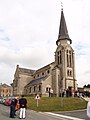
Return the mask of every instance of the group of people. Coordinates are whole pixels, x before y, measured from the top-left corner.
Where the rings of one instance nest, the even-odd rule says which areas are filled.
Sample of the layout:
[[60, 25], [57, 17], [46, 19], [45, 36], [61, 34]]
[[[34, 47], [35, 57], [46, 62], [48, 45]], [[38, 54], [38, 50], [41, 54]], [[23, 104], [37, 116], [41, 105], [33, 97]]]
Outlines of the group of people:
[[[26, 114], [27, 104], [27, 99], [23, 97], [25, 96], [23, 94], [22, 97], [19, 99], [13, 98], [10, 106], [10, 118], [14, 118], [16, 116], [16, 112], [19, 108], [20, 109], [19, 116], [20, 120], [21, 119], [23, 118], [24, 120], [26, 116], [25, 112]], [[90, 100], [87, 105], [87, 115], [90, 119]]]
[[16, 112], [19, 108], [20, 110], [19, 117], [21, 120], [21, 118], [25, 119], [26, 115], [25, 114], [27, 107], [27, 99], [23, 97], [25, 96], [23, 94], [20, 99], [14, 98], [12, 99], [10, 107], [10, 118], [14, 118], [16, 116]]

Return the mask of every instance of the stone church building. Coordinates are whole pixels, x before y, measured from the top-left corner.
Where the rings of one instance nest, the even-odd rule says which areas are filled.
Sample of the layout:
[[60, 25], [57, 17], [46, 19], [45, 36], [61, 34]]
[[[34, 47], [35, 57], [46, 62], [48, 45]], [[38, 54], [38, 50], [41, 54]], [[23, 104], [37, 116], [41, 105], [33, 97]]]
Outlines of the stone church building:
[[38, 94], [42, 96], [48, 96], [50, 91], [51, 92], [52, 92], [54, 96], [59, 97], [61, 91], [69, 89], [69, 90], [73, 89], [75, 92], [77, 89], [77, 82], [75, 74], [75, 62], [74, 51], [71, 45], [72, 43], [72, 41], [69, 36], [67, 27], [63, 11], [63, 8], [61, 11], [61, 15], [59, 31], [58, 38], [56, 41], [57, 49], [56, 47], [55, 56], [55, 61], [37, 70], [33, 70], [24, 68], [20, 68], [18, 64], [14, 75], [13, 86], [13, 95], [23, 95], [21, 94], [32, 96]]

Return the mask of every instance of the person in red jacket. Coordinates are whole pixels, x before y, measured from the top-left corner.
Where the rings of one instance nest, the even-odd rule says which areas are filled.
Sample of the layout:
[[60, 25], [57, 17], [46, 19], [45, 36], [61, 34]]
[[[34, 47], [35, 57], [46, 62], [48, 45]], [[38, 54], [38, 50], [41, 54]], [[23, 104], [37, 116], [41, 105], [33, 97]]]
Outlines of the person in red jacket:
[[27, 99], [23, 97], [25, 96], [23, 94], [22, 96], [19, 100], [20, 109], [20, 113], [19, 118], [22, 119], [20, 118], [25, 118], [26, 116], [25, 112], [26, 114], [27, 104]]

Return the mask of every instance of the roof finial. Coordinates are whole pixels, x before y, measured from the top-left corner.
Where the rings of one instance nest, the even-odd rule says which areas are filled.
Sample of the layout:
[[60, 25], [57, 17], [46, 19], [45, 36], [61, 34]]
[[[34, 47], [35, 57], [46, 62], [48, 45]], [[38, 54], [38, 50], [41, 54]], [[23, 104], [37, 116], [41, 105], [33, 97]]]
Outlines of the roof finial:
[[61, 11], [63, 11], [63, 3], [61, 1]]

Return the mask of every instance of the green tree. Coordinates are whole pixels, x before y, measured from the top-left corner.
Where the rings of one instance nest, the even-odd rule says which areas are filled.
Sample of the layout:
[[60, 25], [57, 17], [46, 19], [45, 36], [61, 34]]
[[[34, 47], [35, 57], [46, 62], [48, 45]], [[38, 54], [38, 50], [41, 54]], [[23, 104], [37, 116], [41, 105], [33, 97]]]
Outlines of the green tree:
[[86, 88], [84, 87], [89, 88], [90, 88], [90, 84], [86, 85], [84, 85], [83, 88]]

